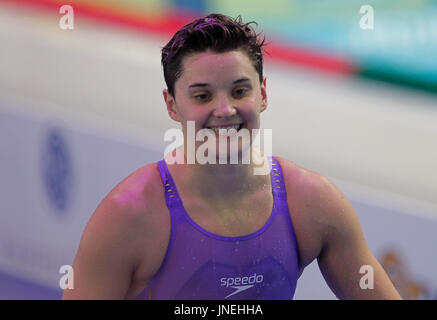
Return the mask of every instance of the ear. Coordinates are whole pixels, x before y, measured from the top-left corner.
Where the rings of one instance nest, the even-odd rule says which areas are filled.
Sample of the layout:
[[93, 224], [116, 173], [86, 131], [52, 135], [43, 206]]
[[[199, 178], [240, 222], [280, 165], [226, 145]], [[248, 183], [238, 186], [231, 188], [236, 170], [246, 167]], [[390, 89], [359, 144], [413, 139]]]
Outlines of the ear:
[[168, 89], [164, 89], [163, 92], [164, 101], [165, 101], [167, 108], [168, 113], [172, 120], [173, 119], [175, 121], [180, 122], [180, 119], [178, 114], [174, 97], [168, 92]]
[[263, 112], [267, 107], [268, 103], [266, 87], [266, 76], [265, 78], [264, 76], [263, 81], [261, 84], [261, 93], [262, 99], [261, 108], [261, 112]]

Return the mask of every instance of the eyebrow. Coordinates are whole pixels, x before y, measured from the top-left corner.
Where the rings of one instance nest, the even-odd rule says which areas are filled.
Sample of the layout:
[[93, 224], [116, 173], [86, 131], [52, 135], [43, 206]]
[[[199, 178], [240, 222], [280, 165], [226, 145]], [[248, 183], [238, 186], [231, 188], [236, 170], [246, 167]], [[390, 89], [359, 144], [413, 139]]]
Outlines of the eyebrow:
[[[207, 87], [211, 85], [207, 83], [193, 83], [195, 84], [192, 84], [187, 88]], [[241, 78], [237, 80], [236, 80], [232, 83], [233, 85], [238, 84], [244, 82], [249, 82], [251, 81], [247, 78]]]

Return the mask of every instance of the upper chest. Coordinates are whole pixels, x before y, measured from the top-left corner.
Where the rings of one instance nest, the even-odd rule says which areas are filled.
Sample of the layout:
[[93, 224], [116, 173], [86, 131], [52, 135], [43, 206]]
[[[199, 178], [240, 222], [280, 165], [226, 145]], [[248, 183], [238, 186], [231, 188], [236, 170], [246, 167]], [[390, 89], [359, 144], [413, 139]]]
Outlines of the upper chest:
[[273, 207], [273, 195], [266, 190], [261, 190], [253, 194], [242, 197], [238, 200], [230, 201], [224, 199], [219, 203], [193, 197], [183, 191], [180, 194], [183, 206], [190, 219], [198, 225], [209, 232], [223, 236], [234, 237], [246, 235], [255, 232], [265, 224], [271, 215]]

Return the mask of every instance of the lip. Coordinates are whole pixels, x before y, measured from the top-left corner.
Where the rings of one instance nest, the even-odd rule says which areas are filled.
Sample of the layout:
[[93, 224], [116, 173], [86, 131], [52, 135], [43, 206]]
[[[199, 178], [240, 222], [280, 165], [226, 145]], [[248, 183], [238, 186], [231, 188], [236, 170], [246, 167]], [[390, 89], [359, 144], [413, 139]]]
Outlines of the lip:
[[[228, 134], [222, 136], [224, 137], [230, 137], [236, 135], [241, 130], [246, 127], [245, 123], [244, 122], [240, 122], [242, 123], [230, 124], [217, 126], [211, 127], [205, 127], [210, 130], [214, 130], [214, 132], [217, 128], [229, 126], [234, 126], [238, 125], [238, 128], [235, 132], [231, 133], [230, 134], [228, 130]], [[215, 133], [216, 138], [221, 136], [219, 133]]]
[[242, 121], [241, 123], [224, 124], [209, 126], [204, 126], [207, 128], [218, 128], [223, 127], [234, 126], [238, 125], [239, 126], [243, 125]]

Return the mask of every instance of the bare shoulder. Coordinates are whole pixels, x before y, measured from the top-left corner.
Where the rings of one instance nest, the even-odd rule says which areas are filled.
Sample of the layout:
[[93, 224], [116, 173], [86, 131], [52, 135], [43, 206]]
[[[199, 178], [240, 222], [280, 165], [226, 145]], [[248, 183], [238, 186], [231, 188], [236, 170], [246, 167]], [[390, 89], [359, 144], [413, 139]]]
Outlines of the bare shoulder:
[[300, 214], [305, 214], [305, 217], [313, 217], [317, 210], [312, 210], [314, 206], [321, 205], [320, 201], [321, 191], [330, 184], [327, 179], [318, 173], [302, 167], [287, 159], [279, 157], [276, 157], [281, 167], [283, 173], [285, 186], [287, 193], [287, 197], [293, 206], [303, 210], [299, 210]]
[[140, 228], [140, 233], [145, 234], [144, 228], [153, 230], [155, 225], [162, 218], [161, 209], [165, 203], [162, 183], [159, 174], [156, 163], [150, 163], [134, 171], [114, 187], [101, 202], [96, 209], [90, 222], [94, 219], [101, 221], [104, 224], [112, 224], [114, 219], [119, 223], [124, 222], [118, 227]]
[[147, 283], [157, 270], [165, 253], [170, 227], [169, 216], [166, 211], [163, 187], [155, 162], [138, 169], [117, 184], [100, 203], [91, 217], [83, 233], [73, 267], [75, 271], [75, 291], [63, 295], [69, 298], [104, 298], [117, 299], [134, 297], [143, 286]]
[[[326, 238], [329, 233], [331, 228], [342, 228], [341, 225], [346, 226], [351, 220], [357, 221], [353, 209], [348, 201], [337, 187], [328, 179], [319, 173], [302, 167], [285, 158], [275, 157], [278, 161], [282, 169], [287, 193], [287, 200], [299, 247], [302, 268], [306, 266], [320, 255], [327, 240]], [[346, 217], [348, 212], [349, 218]]]
[[162, 196], [163, 199], [163, 187], [159, 172], [156, 163], [150, 163], [136, 170], [125, 178], [111, 190], [104, 200], [105, 202], [107, 200], [115, 202], [117, 205], [122, 206], [131, 213], [137, 213], [149, 208]]
[[[400, 299], [399, 295], [382, 267], [368, 248], [357, 214], [352, 205], [339, 189], [328, 179], [320, 174], [300, 167], [288, 160], [282, 158], [278, 158], [283, 171], [287, 192], [287, 200], [291, 213], [299, 248], [300, 261], [299, 266], [301, 270], [317, 258], [319, 268], [328, 285], [337, 297], [341, 299]], [[375, 285], [374, 290], [362, 290], [359, 285], [361, 277], [360, 268], [364, 265], [370, 266], [374, 269]]]
[[276, 156], [275, 158], [277, 159], [280, 165], [284, 175], [286, 186], [292, 188], [293, 190], [297, 189], [301, 190], [303, 187], [308, 188], [313, 187], [320, 183], [323, 178], [324, 177], [320, 174], [300, 166], [288, 159]]
[[320, 223], [330, 223], [329, 219], [336, 218], [332, 215], [339, 211], [344, 211], [344, 206], [350, 206], [349, 202], [341, 191], [331, 180], [319, 173], [299, 166], [291, 161], [283, 158], [277, 157], [278, 160], [283, 170], [284, 177], [287, 191], [295, 202], [305, 204], [306, 209], [305, 212]]
[[[132, 238], [132, 242], [127, 249], [132, 250], [135, 258], [136, 275], [140, 277], [147, 277], [149, 271], [153, 273], [153, 270], [157, 269], [156, 264], [160, 258], [165, 252], [170, 229], [170, 216], [165, 201], [164, 189], [158, 168], [156, 163], [150, 163], [136, 170], [120, 182], [106, 197], [99, 206], [114, 208], [114, 210], [95, 210], [96, 219], [109, 221], [115, 219], [117, 227], [125, 234]], [[112, 218], [108, 216], [117, 216]]]

